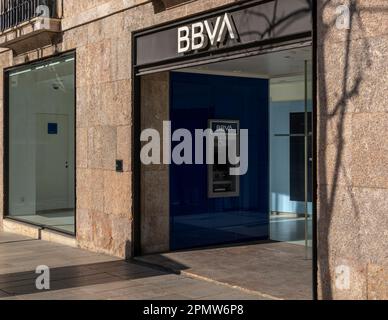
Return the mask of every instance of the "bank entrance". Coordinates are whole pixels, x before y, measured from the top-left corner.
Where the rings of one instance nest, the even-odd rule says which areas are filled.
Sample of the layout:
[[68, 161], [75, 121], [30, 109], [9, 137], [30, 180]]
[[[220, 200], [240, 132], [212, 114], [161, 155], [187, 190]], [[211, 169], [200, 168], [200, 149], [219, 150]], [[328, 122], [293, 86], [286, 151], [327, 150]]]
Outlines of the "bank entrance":
[[[135, 36], [137, 60], [134, 70], [136, 75], [135, 88], [136, 115], [139, 125], [135, 127], [136, 139], [146, 130], [151, 129], [160, 133], [163, 143], [160, 153], [162, 162], [146, 164], [139, 159], [135, 164], [137, 193], [135, 228], [137, 254], [148, 255], [145, 260], [180, 270], [186, 269], [198, 276], [227, 278], [227, 274], [241, 272], [244, 277], [228, 279], [229, 284], [253, 290], [265, 287], [269, 296], [280, 297], [281, 293], [273, 291], [259, 274], [265, 272], [276, 287], [276, 279], [295, 280], [295, 290], [304, 293], [297, 297], [313, 297], [313, 218], [314, 212], [313, 187], [313, 111], [311, 22], [309, 11], [289, 21], [287, 32], [280, 34], [265, 34], [265, 21], [257, 18], [257, 13], [264, 13], [280, 19], [286, 11], [293, 12], [300, 1], [282, 2], [280, 9], [272, 2], [263, 3], [252, 1], [248, 4], [232, 7], [154, 30], [147, 30]], [[239, 175], [230, 174], [236, 163], [174, 162], [171, 156], [166, 158], [165, 147], [174, 155], [176, 148], [183, 154], [188, 151], [194, 160], [198, 151], [194, 137], [190, 149], [179, 149], [183, 142], [182, 132], [189, 132], [193, 138], [198, 130], [214, 130], [218, 128], [233, 129], [240, 159], [244, 157], [242, 147], [244, 134], [247, 142], [247, 168]], [[246, 21], [251, 22], [250, 27], [264, 32], [258, 37], [246, 30]], [[135, 152], [139, 154], [150, 139], [142, 139]], [[252, 277], [253, 289], [244, 279], [246, 272]], [[235, 259], [255, 264], [256, 268], [238, 263]], [[215, 159], [221, 155], [217, 147], [212, 150]], [[201, 264], [206, 264], [210, 270], [201, 269]], [[171, 123], [166, 132], [165, 122]], [[213, 260], [207, 264], [203, 257]]]

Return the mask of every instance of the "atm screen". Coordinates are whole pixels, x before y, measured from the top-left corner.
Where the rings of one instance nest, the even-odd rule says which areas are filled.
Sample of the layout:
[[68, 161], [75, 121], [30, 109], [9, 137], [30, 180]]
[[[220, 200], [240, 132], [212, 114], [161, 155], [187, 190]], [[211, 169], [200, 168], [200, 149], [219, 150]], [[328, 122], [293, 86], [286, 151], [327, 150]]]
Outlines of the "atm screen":
[[[235, 164], [231, 163], [230, 153], [233, 154], [238, 157], [239, 155], [239, 140], [240, 129], [238, 120], [209, 120], [209, 127], [212, 131], [214, 135], [214, 160], [214, 164], [208, 164], [208, 194], [209, 198], [238, 197], [240, 192], [239, 183], [239, 176], [230, 175], [230, 169], [236, 166]], [[224, 136], [218, 135], [224, 133]], [[229, 148], [233, 148], [230, 152]]]

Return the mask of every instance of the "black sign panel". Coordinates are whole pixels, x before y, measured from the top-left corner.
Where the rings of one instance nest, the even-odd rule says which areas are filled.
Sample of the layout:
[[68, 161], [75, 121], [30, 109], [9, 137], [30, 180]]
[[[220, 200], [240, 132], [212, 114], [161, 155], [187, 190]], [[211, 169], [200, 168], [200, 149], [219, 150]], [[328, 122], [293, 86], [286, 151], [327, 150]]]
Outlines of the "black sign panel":
[[[141, 32], [135, 34], [136, 54], [135, 65], [139, 67], [160, 64], [170, 62], [176, 59], [192, 59], [205, 53], [214, 54], [229, 48], [238, 49], [247, 46], [255, 46], [270, 41], [278, 41], [289, 38], [297, 38], [310, 33], [312, 29], [312, 21], [311, 12], [312, 0], [274, 0], [270, 1], [252, 1], [237, 5], [231, 6], [226, 9], [215, 11], [211, 13], [168, 25]], [[180, 47], [185, 47], [185, 40], [190, 42], [185, 50]], [[206, 45], [197, 45], [205, 38]], [[200, 49], [191, 50], [195, 47]]]

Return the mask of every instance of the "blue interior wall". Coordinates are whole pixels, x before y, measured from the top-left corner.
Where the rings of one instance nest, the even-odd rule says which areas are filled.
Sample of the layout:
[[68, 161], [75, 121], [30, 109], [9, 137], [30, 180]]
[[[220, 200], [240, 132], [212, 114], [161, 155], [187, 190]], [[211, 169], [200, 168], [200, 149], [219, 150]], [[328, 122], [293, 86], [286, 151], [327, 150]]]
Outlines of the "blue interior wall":
[[267, 239], [269, 235], [269, 120], [268, 108], [269, 98], [269, 81], [264, 79], [259, 79], [173, 72], [170, 78], [170, 116], [173, 131], [182, 128], [189, 129], [194, 137], [194, 129], [208, 129], [208, 119], [221, 119], [240, 120], [240, 129], [249, 129], [249, 166], [248, 173], [240, 178], [240, 196], [225, 198], [208, 198], [207, 165], [180, 165], [171, 164], [170, 169], [170, 245], [172, 250], [255, 239]]

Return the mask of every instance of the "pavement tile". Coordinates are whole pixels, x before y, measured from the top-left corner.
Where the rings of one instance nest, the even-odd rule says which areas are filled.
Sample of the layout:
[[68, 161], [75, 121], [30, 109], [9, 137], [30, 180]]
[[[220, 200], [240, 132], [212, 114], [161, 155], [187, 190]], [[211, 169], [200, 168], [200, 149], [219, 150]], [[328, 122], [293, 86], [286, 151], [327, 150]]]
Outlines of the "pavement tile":
[[[106, 300], [110, 299], [119, 300], [147, 300], [151, 299], [164, 300], [174, 300], [206, 298], [220, 300], [231, 298], [236, 299], [257, 299], [257, 295], [251, 295], [240, 290], [183, 275], [168, 272], [146, 266], [135, 261], [125, 261], [112, 257], [43, 241], [30, 239], [7, 233], [0, 232], [0, 300]], [[39, 275], [34, 272], [38, 265], [46, 265], [50, 267], [50, 290], [46, 291], [36, 290], [35, 281]], [[212, 255], [205, 252], [206, 259], [212, 259]], [[228, 251], [222, 251], [222, 255], [226, 257]], [[190, 259], [196, 258], [191, 253]], [[221, 265], [223, 271], [227, 270]]]

